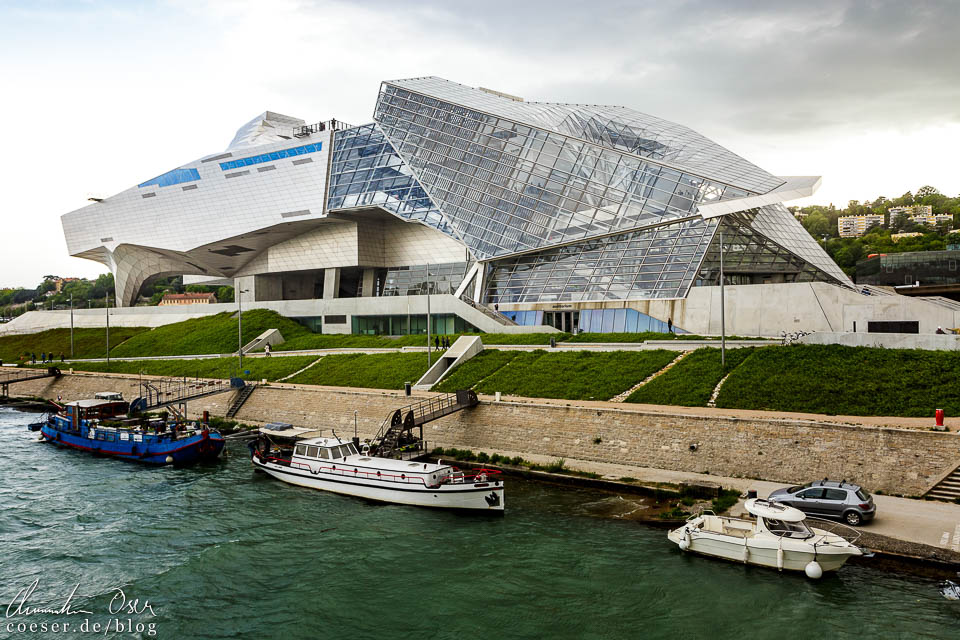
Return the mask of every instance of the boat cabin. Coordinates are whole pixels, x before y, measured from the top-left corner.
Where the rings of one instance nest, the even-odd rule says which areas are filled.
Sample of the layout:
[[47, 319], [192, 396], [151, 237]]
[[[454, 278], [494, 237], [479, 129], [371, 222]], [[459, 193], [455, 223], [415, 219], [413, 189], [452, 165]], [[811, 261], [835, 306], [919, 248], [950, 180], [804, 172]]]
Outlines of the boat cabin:
[[69, 423], [75, 429], [82, 425], [82, 421], [89, 420], [113, 420], [126, 415], [129, 409], [129, 404], [122, 400], [94, 398], [74, 401], [65, 404], [63, 412]]
[[750, 538], [759, 533], [767, 532], [775, 536], [800, 540], [811, 538], [816, 534], [805, 524], [806, 514], [792, 507], [778, 503], [757, 499], [746, 502], [745, 506], [748, 512], [756, 517], [755, 522], [726, 516], [705, 515], [699, 527], [706, 531], [741, 538]]
[[304, 442], [297, 444], [294, 454], [297, 457], [324, 460], [340, 460], [348, 456], [359, 454], [353, 442], [342, 442], [334, 438], [315, 438]]

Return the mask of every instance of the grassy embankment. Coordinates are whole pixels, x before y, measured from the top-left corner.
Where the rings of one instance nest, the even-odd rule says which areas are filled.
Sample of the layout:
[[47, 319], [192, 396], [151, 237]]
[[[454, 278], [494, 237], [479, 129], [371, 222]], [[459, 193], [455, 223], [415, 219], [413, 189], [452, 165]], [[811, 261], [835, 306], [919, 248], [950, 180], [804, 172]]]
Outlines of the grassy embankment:
[[[242, 372], [238, 368], [238, 358], [234, 357], [193, 359], [120, 361], [74, 363], [70, 365], [77, 371], [140, 374], [176, 377], [224, 378], [235, 377], [256, 381], [263, 379], [274, 381], [291, 374], [317, 360], [317, 356], [289, 356], [266, 358], [245, 358]], [[251, 372], [246, 375], [243, 371]]]
[[[41, 332], [30, 334], [0, 336], [0, 358], [5, 362], [17, 362], [20, 356], [34, 353], [39, 360], [41, 353], [53, 354], [58, 361], [61, 353], [70, 358], [70, 329], [52, 329]], [[74, 358], [94, 358], [106, 356], [106, 329], [94, 328], [76, 328], [74, 332]], [[113, 327], [110, 331], [111, 353], [115, 347], [142, 333], [150, 331], [150, 328], [136, 327]]]
[[[274, 351], [287, 351], [309, 349], [366, 348], [398, 348], [406, 346], [426, 346], [427, 340], [426, 334], [393, 337], [372, 335], [339, 335], [310, 333], [295, 338], [275, 347]], [[452, 343], [460, 336], [478, 335], [485, 345], [513, 344], [522, 345], [548, 345], [551, 335], [560, 341], [571, 336], [567, 333], [547, 334], [505, 334], [485, 333], [483, 334], [439, 334], [439, 338], [448, 337]], [[431, 335], [431, 344], [435, 336]]]
[[[236, 314], [225, 312], [216, 315], [193, 319], [159, 327], [140, 333], [111, 350], [112, 357], [133, 357], [175, 355], [195, 355], [236, 352], [238, 339]], [[243, 313], [243, 343], [247, 344], [267, 329], [278, 328], [285, 339], [294, 339], [312, 333], [297, 322], [269, 310], [255, 309]]]
[[361, 354], [341, 354], [325, 356], [314, 366], [287, 381], [291, 383], [336, 386], [389, 389], [402, 389], [404, 382], [415, 383], [427, 370], [426, 354], [422, 352], [413, 353]]
[[505, 394], [529, 397], [606, 400], [624, 391], [666, 365], [677, 355], [673, 352], [664, 350], [629, 352], [573, 352], [555, 353], [539, 350], [531, 352], [513, 353], [485, 352], [460, 366], [438, 389], [443, 391], [472, 386], [480, 393], [491, 394], [499, 391]]
[[960, 352], [865, 348], [834, 345], [794, 345], [787, 347], [766, 347], [757, 349], [725, 382], [717, 399], [717, 407], [818, 413], [836, 415], [932, 417], [936, 408], [942, 408], [948, 416], [960, 416], [960, 388], [954, 383], [960, 376]]
[[666, 405], [689, 406], [706, 406], [715, 387], [724, 376], [745, 361], [754, 349], [741, 348], [728, 350], [726, 354], [726, 369], [721, 368], [721, 353], [719, 349], [708, 347], [703, 347], [687, 355], [669, 370], [635, 391], [627, 398], [627, 402]]

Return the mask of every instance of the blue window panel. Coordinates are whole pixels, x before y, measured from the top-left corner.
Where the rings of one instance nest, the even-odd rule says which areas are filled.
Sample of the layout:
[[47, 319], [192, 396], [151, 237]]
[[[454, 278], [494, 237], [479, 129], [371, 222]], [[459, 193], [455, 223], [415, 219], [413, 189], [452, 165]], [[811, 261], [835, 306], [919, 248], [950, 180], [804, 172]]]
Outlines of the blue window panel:
[[613, 315], [614, 315], [613, 324], [613, 332], [617, 333], [621, 333], [625, 331], [626, 317], [626, 309], [615, 309]]
[[316, 143], [280, 150], [239, 159], [227, 162], [219, 163], [221, 170], [226, 171], [242, 166], [250, 166], [289, 157], [322, 151], [322, 143]]
[[154, 185], [160, 187], [170, 186], [186, 182], [196, 181], [201, 179], [197, 169], [191, 168], [184, 169], [178, 168], [163, 174], [138, 185], [140, 187], [152, 186]]

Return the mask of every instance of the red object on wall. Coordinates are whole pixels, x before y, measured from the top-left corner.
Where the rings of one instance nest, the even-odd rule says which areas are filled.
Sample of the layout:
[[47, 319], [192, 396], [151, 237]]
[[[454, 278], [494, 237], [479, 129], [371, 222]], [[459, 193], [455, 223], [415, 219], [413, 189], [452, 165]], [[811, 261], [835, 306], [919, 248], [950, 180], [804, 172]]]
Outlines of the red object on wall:
[[936, 426], [940, 427], [944, 426], [944, 411], [941, 409], [936, 409], [935, 413], [936, 419]]

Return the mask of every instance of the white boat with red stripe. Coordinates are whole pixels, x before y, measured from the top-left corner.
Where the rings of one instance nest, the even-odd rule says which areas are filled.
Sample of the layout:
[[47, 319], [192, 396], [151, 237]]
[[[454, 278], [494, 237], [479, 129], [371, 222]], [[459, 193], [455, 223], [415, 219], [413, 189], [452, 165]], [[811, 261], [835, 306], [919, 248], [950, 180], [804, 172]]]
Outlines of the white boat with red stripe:
[[309, 438], [295, 441], [290, 447], [278, 446], [271, 439], [263, 437], [249, 444], [253, 466], [275, 478], [291, 484], [383, 502], [420, 506], [503, 513], [504, 507], [504, 483], [499, 470], [476, 469], [466, 473], [448, 464], [391, 459], [361, 454], [353, 442], [334, 437]]

